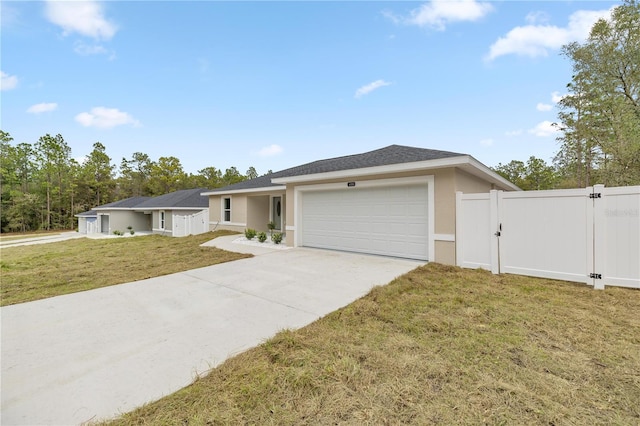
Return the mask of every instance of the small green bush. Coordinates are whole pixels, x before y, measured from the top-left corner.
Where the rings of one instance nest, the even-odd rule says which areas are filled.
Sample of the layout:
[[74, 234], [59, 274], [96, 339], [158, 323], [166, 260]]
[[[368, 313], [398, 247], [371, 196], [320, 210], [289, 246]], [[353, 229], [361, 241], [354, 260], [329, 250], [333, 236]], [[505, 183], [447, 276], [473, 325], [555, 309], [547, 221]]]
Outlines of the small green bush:
[[113, 233], [114, 235], [121, 236], [123, 235], [122, 231], [118, 230], [114, 230]]
[[271, 221], [269, 222], [268, 222], [267, 226], [270, 231], [273, 231], [274, 230], [276, 226], [275, 222]]
[[267, 237], [267, 236], [265, 232], [261, 232], [257, 234], [257, 235], [259, 242], [264, 243], [266, 241]]
[[134, 235], [135, 233], [136, 232], [132, 229], [129, 230], [129, 231], [131, 235]]
[[282, 233], [275, 233], [271, 235], [271, 240], [276, 244], [280, 244], [282, 241], [283, 237]]
[[244, 233], [245, 236], [247, 240], [252, 240], [256, 235], [256, 231], [255, 229], [247, 228]]

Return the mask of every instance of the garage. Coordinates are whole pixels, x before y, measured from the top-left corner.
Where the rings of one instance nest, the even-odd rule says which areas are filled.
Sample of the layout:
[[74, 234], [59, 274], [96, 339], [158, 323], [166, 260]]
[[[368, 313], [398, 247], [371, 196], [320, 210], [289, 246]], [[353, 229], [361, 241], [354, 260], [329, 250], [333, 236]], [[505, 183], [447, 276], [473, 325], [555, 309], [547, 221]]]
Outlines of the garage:
[[428, 185], [425, 179], [413, 180], [404, 183], [376, 182], [349, 182], [317, 189], [303, 191], [301, 199], [301, 245], [309, 247], [340, 250], [423, 260], [429, 260], [429, 196]]

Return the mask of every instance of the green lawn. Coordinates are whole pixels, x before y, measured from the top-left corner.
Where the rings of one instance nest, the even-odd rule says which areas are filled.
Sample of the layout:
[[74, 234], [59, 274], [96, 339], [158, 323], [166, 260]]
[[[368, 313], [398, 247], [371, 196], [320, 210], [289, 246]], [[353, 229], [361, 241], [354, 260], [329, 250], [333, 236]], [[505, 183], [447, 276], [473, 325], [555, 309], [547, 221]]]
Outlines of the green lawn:
[[497, 276], [484, 271], [429, 264], [402, 276], [386, 286], [375, 288], [370, 294], [298, 331], [283, 331], [260, 346], [236, 356], [182, 390], [115, 420], [114, 425], [199, 425], [248, 424], [269, 425], [400, 424], [635, 425], [640, 424], [640, 291], [618, 288], [595, 291], [584, 285], [525, 277], [505, 275]]
[[76, 239], [60, 242], [35, 245], [3, 248], [0, 262], [1, 294], [0, 302], [2, 306], [30, 301], [149, 278], [230, 261], [251, 256], [243, 254], [233, 253], [211, 247], [200, 247], [201, 244], [218, 236], [230, 234], [224, 231], [177, 238], [156, 235], [102, 239]]

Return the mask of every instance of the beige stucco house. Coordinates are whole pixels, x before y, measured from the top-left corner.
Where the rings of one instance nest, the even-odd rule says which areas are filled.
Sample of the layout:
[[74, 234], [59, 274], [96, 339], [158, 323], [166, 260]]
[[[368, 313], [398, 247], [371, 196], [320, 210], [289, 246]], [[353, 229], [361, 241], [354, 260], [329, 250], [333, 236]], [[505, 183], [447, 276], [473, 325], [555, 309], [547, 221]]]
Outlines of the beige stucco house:
[[210, 229], [228, 229], [242, 232], [247, 228], [265, 231], [270, 220], [276, 223], [276, 229], [284, 233], [287, 245], [341, 250], [455, 264], [456, 256], [455, 229], [455, 191], [470, 193], [485, 193], [492, 189], [519, 190], [517, 187], [469, 155], [457, 153], [396, 145], [386, 147], [365, 153], [317, 161], [203, 193], [209, 198]]

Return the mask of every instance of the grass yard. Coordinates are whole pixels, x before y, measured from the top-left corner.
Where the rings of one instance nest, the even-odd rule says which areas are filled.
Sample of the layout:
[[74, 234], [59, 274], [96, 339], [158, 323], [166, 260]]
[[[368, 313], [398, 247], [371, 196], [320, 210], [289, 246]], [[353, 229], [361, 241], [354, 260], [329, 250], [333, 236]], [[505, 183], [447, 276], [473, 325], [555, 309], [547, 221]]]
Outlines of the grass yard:
[[410, 272], [348, 306], [298, 331], [283, 331], [260, 346], [228, 360], [190, 386], [113, 421], [112, 425], [169, 425], [270, 424], [274, 425], [399, 424], [640, 425], [640, 291], [618, 288], [595, 291], [585, 285], [508, 275], [497, 276], [484, 272], [430, 264]]
[[216, 237], [229, 234], [225, 230], [188, 237], [174, 238], [156, 235], [102, 239], [75, 239], [66, 241], [36, 245], [3, 248], [0, 262], [1, 294], [0, 302], [2, 306], [25, 302], [159, 276], [248, 257], [249, 255], [228, 252], [211, 247], [200, 247], [201, 244]]

